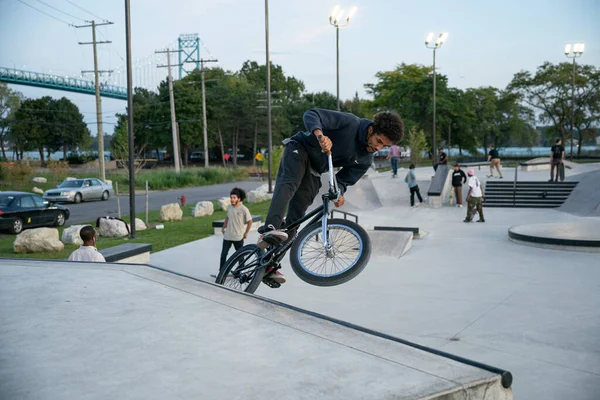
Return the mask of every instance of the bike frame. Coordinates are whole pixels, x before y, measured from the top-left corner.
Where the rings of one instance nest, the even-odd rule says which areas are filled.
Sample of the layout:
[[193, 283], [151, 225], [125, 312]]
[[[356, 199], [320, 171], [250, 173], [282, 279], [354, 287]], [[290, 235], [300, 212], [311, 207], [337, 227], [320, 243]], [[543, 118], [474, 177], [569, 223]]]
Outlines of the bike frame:
[[[329, 201], [336, 201], [341, 195], [334, 176], [333, 165], [331, 154], [328, 155], [329, 173], [329, 189], [328, 193], [322, 195], [323, 204], [307, 214], [305, 216], [286, 227], [286, 231], [293, 231], [305, 222], [310, 220], [307, 227], [321, 220], [322, 228], [322, 232], [327, 232], [327, 222], [329, 211]], [[270, 262], [278, 263], [282, 257], [293, 244], [294, 240], [291, 240], [282, 247], [277, 247], [270, 250], [263, 255], [259, 261], [259, 266], [264, 267]], [[325, 249], [330, 250], [331, 245], [329, 244], [327, 235], [323, 234], [322, 242]], [[250, 265], [237, 270], [238, 273], [249, 269], [256, 266]], [[274, 257], [268, 262], [263, 262], [263, 260], [267, 260], [274, 255]], [[250, 255], [243, 261], [245, 262], [253, 255]]]

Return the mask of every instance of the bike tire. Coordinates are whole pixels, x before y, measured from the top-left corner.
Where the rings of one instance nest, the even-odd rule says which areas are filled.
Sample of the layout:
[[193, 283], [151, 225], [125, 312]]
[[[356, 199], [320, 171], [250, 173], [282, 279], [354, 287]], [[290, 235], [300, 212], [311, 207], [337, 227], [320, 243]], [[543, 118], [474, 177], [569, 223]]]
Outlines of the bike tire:
[[244, 260], [247, 256], [251, 260], [259, 261], [262, 256], [263, 251], [255, 244], [250, 244], [239, 249], [229, 258], [224, 266], [222, 271], [220, 271], [215, 282], [215, 283], [229, 287], [236, 290], [240, 290], [249, 293], [254, 293], [257, 289], [262, 281], [265, 272], [263, 268], [256, 268], [253, 272], [248, 285], [242, 290], [226, 285], [228, 276], [234, 271], [235, 272], [234, 268], [237, 267], [239, 262]]
[[316, 274], [308, 270], [305, 267], [301, 259], [302, 250], [307, 247], [307, 239], [323, 231], [320, 221], [305, 228], [299, 233], [292, 246], [290, 254], [290, 261], [293, 270], [298, 277], [309, 284], [317, 286], [336, 286], [347, 282], [359, 275], [366, 266], [370, 258], [371, 252], [371, 242], [368, 234], [361, 226], [354, 222], [342, 219], [328, 219], [328, 228], [343, 229], [355, 237], [360, 245], [359, 254], [351, 266], [347, 267], [343, 272], [327, 276]]

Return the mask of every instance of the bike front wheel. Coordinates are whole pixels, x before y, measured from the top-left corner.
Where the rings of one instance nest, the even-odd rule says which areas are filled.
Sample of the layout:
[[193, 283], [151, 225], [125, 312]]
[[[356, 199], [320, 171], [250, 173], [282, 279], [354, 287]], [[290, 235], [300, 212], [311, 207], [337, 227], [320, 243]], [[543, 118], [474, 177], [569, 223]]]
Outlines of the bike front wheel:
[[242, 291], [249, 293], [255, 293], [263, 278], [264, 270], [261, 266], [260, 260], [261, 260], [263, 251], [254, 244], [244, 246], [238, 250], [229, 258], [217, 277], [215, 283], [219, 284], [232, 289]]
[[323, 244], [323, 230], [320, 222], [311, 225], [302, 230], [294, 242], [290, 255], [291, 266], [298, 277], [307, 283], [318, 286], [335, 286], [346, 282], [356, 277], [366, 266], [370, 258], [371, 250], [370, 238], [365, 230], [357, 224], [351, 221], [340, 219], [328, 219], [326, 237], [329, 244], [326, 248]]

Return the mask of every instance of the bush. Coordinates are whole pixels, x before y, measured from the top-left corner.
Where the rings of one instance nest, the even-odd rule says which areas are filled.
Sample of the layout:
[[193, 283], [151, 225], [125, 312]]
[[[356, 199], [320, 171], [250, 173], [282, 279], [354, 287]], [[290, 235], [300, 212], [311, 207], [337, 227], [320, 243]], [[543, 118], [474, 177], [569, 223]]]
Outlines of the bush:
[[281, 160], [283, 156], [284, 150], [284, 146], [276, 146], [272, 148], [272, 173], [273, 179], [276, 179]]
[[65, 161], [61, 161], [49, 160], [47, 166], [52, 175], [52, 178], [55, 184], [55, 185], [63, 181], [69, 174], [69, 163]]
[[412, 163], [418, 165], [422, 159], [422, 155], [423, 151], [427, 148], [427, 142], [423, 130], [418, 131], [414, 128], [412, 128], [409, 133], [409, 144], [411, 152], [410, 158]]
[[4, 178], [1, 180], [6, 182], [11, 190], [25, 190], [29, 191], [31, 182], [35, 169], [28, 161], [20, 161], [12, 163], [12, 165], [2, 167]]
[[[173, 169], [166, 169], [147, 171], [136, 174], [135, 181], [135, 185], [137, 189], [145, 189], [146, 180], [151, 190], [162, 190], [186, 187], [201, 186], [230, 182], [246, 179], [248, 176], [247, 169], [243, 168], [232, 168], [212, 167], [207, 169], [203, 168], [197, 169], [183, 169], [178, 176]], [[113, 180], [118, 182], [123, 185], [128, 185], [128, 176], [119, 174], [118, 176], [110, 176]]]
[[80, 154], [70, 153], [67, 157], [66, 161], [70, 164], [77, 165], [85, 164], [94, 160], [96, 157], [88, 155], [84, 155]]

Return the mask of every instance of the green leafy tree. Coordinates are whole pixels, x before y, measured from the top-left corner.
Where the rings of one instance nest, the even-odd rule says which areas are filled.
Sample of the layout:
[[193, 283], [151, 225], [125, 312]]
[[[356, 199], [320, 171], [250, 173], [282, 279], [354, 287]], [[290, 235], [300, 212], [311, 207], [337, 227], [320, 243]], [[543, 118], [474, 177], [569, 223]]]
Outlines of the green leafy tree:
[[412, 163], [418, 166], [421, 161], [423, 152], [427, 149], [427, 141], [423, 130], [418, 130], [414, 127], [409, 130], [409, 140], [408, 140], [410, 148], [410, 158]]
[[2, 160], [6, 159], [5, 147], [8, 136], [13, 125], [15, 114], [24, 98], [23, 95], [19, 92], [14, 91], [9, 88], [6, 83], [0, 81], [0, 145]]
[[[539, 121], [543, 124], [552, 124], [554, 128], [554, 133], [566, 143], [566, 139], [570, 130], [570, 125], [572, 105], [572, 83], [573, 65], [567, 62], [556, 64], [546, 62], [537, 68], [537, 72], [522, 71], [515, 74], [507, 89], [518, 95], [521, 101], [539, 111]], [[590, 65], [576, 65], [574, 125], [581, 127], [576, 130], [582, 140], [587, 127], [592, 125], [600, 116], [598, 110], [598, 91], [600, 87], [600, 69]]]

